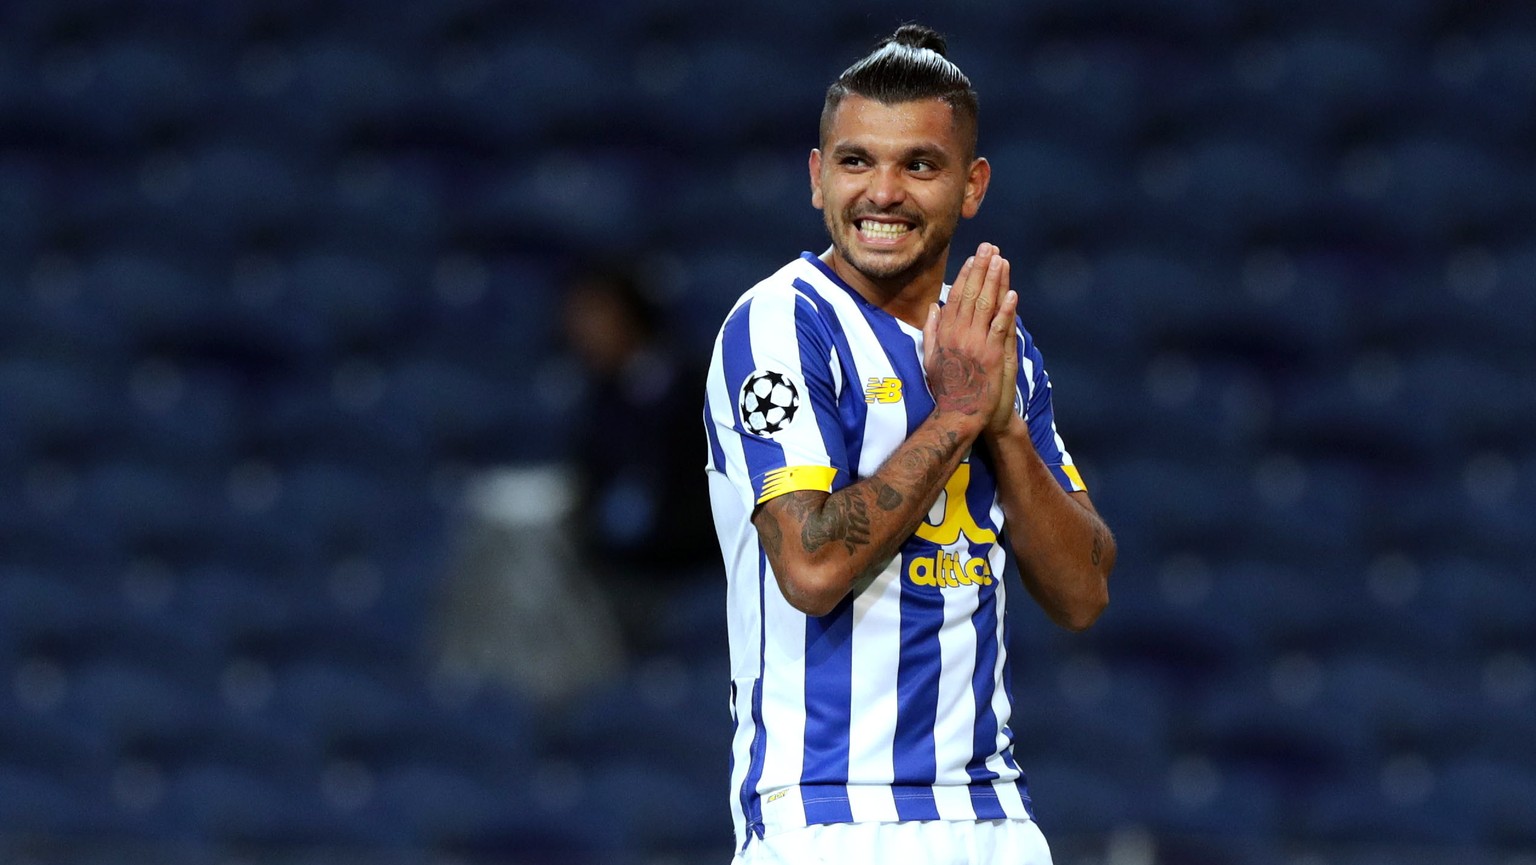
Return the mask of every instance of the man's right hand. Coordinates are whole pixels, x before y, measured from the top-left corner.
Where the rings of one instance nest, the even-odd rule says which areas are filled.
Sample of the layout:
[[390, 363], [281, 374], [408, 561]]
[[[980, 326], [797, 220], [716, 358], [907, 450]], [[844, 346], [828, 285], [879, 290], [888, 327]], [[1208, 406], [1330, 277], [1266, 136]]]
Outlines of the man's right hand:
[[992, 244], [982, 242], [975, 255], [965, 261], [952, 287], [946, 304], [931, 306], [924, 328], [924, 366], [929, 389], [936, 403], [935, 414], [947, 417], [967, 438], [974, 438], [993, 422], [1005, 397], [1010, 413], [1012, 409], [1013, 382], [1005, 380], [1016, 324], [1017, 294], [1009, 289], [1009, 264]]

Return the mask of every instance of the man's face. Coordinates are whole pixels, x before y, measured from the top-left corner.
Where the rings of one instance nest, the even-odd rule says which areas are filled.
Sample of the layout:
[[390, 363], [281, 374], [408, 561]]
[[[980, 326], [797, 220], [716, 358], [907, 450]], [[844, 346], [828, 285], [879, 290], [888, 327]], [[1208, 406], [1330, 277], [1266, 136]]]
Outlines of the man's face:
[[942, 263], [959, 218], [973, 216], [979, 206], [989, 175], [985, 160], [972, 160], [968, 143], [962, 139], [949, 104], [934, 98], [889, 105], [850, 94], [838, 106], [825, 136], [824, 148], [811, 152], [812, 204], [822, 211], [836, 254], [871, 281], [888, 282], [913, 278]]

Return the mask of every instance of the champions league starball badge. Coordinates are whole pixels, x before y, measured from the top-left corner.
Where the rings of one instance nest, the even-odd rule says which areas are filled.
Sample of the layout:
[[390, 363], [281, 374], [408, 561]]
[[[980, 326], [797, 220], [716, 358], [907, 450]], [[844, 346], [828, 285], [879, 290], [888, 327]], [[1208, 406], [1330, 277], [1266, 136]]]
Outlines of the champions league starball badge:
[[740, 392], [739, 409], [742, 425], [749, 434], [771, 437], [787, 427], [796, 417], [800, 403], [800, 394], [794, 382], [788, 374], [770, 370], [757, 370], [747, 377]]

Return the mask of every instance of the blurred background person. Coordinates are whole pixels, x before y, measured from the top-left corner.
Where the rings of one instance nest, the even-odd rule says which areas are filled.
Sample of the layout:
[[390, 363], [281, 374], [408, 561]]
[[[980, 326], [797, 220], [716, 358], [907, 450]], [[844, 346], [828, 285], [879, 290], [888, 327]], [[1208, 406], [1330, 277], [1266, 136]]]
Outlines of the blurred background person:
[[698, 355], [667, 328], [662, 307], [647, 295], [638, 276], [631, 267], [618, 266], [579, 274], [568, 282], [562, 309], [565, 338], [585, 377], [577, 403], [573, 453], [579, 493], [574, 532], [579, 539], [578, 553], [614, 606], [630, 648], [638, 653], [650, 652], [666, 641], [665, 605], [680, 590], [723, 579], [703, 477], [702, 405], [703, 371]]

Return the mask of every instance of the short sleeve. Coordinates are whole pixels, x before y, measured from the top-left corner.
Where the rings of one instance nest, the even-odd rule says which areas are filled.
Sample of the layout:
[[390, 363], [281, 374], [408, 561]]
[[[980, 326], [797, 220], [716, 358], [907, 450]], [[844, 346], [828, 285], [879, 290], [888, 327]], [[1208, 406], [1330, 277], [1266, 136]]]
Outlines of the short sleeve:
[[1086, 491], [1086, 486], [1056, 426], [1052, 398], [1052, 385], [1041, 353], [1028, 332], [1020, 325], [1018, 344], [1019, 357], [1018, 390], [1023, 416], [1027, 422], [1035, 449], [1062, 487], [1069, 492]]
[[728, 476], [736, 483], [750, 485], [750, 499], [754, 506], [786, 493], [803, 490], [830, 492], [850, 482], [838, 411], [840, 376], [830, 331], [813, 301], [802, 293], [787, 289], [756, 292], [734, 310], [722, 329], [710, 375], [708, 408], [711, 430], [717, 436]]

